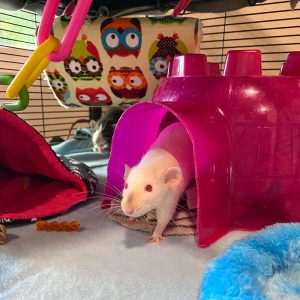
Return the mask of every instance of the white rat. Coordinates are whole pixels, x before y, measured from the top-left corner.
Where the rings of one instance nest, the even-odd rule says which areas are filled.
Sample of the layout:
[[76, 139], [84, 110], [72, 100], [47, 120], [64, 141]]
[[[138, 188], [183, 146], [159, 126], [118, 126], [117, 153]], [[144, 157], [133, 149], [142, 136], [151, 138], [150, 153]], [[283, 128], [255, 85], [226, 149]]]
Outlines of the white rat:
[[157, 224], [153, 233], [148, 239], [152, 242], [158, 242], [164, 238], [162, 234], [172, 217], [175, 211], [180, 198], [191, 180], [194, 178], [194, 169], [192, 143], [184, 127], [178, 122], [166, 127], [159, 135], [157, 139], [138, 164], [131, 168], [125, 165], [124, 180], [125, 182], [122, 197], [121, 206], [124, 213], [130, 217], [139, 217], [154, 209], [156, 210]]

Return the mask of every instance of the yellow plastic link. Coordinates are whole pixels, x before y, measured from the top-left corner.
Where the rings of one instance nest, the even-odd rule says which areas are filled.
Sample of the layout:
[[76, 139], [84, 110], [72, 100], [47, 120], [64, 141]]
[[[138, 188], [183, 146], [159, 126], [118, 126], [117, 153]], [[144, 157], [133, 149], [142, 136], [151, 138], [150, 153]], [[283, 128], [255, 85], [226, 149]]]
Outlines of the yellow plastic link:
[[12, 82], [7, 89], [6, 94], [7, 98], [15, 98], [18, 94], [21, 89], [25, 84], [28, 89], [33, 83], [36, 79], [42, 72], [46, 68], [50, 61], [47, 58], [48, 55], [59, 48], [60, 44], [59, 40], [53, 36], [49, 36], [47, 40], [38, 47], [36, 49], [29, 58], [18, 73]]

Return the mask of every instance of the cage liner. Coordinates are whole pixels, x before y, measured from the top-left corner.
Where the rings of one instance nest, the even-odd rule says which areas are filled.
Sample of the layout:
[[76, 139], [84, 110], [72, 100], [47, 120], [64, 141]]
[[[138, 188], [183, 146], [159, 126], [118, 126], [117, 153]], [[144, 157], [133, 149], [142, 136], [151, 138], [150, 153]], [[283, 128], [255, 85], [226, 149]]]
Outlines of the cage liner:
[[88, 190], [83, 180], [78, 176], [69, 171], [66, 167], [55, 154], [42, 136], [30, 125], [14, 114], [1, 108], [0, 113], [0, 219], [6, 219], [23, 220], [48, 216], [57, 214], [65, 211], [71, 207], [87, 198], [88, 194]]

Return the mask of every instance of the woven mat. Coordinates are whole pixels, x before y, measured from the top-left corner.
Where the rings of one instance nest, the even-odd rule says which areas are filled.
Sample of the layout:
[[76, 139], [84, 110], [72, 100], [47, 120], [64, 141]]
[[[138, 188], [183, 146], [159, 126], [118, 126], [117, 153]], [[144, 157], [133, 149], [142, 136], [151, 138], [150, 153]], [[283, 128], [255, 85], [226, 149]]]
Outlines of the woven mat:
[[[153, 232], [157, 222], [156, 217], [155, 210], [152, 211], [141, 217], [137, 218], [130, 218], [121, 212], [120, 212], [118, 208], [114, 207], [114, 203], [112, 201], [112, 207], [109, 209], [108, 214], [109, 218], [125, 227], [132, 229], [151, 233]], [[196, 210], [189, 210], [181, 208], [178, 208], [172, 219], [168, 225], [164, 233], [165, 236], [172, 235], [196, 235], [196, 221], [197, 217]]]

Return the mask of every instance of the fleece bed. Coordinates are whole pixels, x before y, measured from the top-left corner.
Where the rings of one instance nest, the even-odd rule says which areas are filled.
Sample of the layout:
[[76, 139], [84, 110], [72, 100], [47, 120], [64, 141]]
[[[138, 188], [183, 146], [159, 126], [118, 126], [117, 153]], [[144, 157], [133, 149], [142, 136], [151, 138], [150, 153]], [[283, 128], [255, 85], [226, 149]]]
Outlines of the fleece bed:
[[277, 300], [279, 299], [292, 300], [300, 299], [300, 223], [278, 223], [256, 233], [252, 236], [238, 241], [232, 245], [217, 258], [210, 263], [205, 273], [200, 289], [200, 299], [205, 300], [226, 299], [237, 300], [241, 299], [246, 300]]
[[73, 160], [62, 158], [58, 158], [41, 135], [27, 123], [12, 113], [4, 109], [0, 109], [0, 219], [1, 223], [12, 221], [26, 221], [58, 214], [65, 211], [76, 204], [86, 199], [92, 194], [97, 182], [96, 178], [90, 170], [85, 166]]

